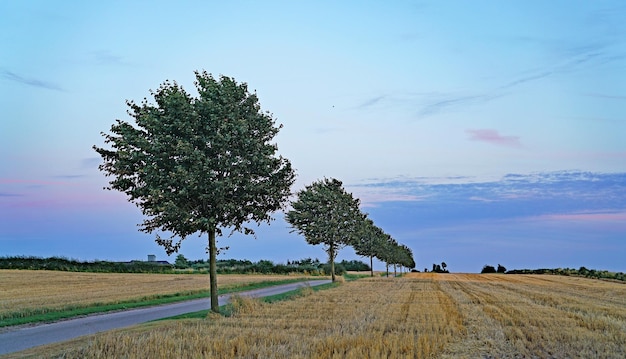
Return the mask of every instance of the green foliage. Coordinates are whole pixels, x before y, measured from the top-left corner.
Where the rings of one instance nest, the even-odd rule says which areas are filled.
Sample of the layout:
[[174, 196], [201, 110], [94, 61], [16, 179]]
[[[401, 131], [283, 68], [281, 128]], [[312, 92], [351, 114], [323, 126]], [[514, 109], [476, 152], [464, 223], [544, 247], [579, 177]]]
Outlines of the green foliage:
[[441, 265], [437, 264], [433, 264], [432, 271], [432, 272], [441, 273], [448, 273], [450, 272], [446, 269], [447, 265], [443, 261]]
[[174, 273], [173, 269], [171, 265], [157, 262], [132, 261], [128, 262], [92, 261], [87, 261], [83, 262], [77, 260], [58, 257], [52, 257], [46, 258], [34, 257], [17, 256], [13, 257], [0, 257], [0, 269], [19, 269], [42, 270], [50, 270], [76, 272], [126, 273]]
[[[114, 273], [179, 273], [179, 266], [153, 262], [136, 261], [126, 262], [96, 261], [84, 261], [55, 257], [46, 258], [17, 256], [18, 257], [0, 257], [0, 269], [58, 270], [58, 271], [81, 272]], [[216, 265], [217, 273], [222, 274], [283, 274], [324, 275], [326, 265], [315, 259], [306, 258], [301, 260], [291, 261], [286, 265], [280, 263], [276, 264], [268, 260], [261, 260], [257, 262], [233, 259], [217, 260]], [[362, 271], [369, 270], [369, 266], [364, 263], [355, 260], [349, 261], [343, 261], [334, 265], [339, 267], [334, 272], [342, 274], [346, 271]], [[196, 274], [208, 273], [209, 263], [203, 260], [185, 260], [188, 266], [180, 269], [192, 269], [183, 273]], [[182, 256], [178, 255], [177, 260]]]
[[262, 112], [256, 95], [248, 92], [246, 83], [238, 84], [234, 79], [223, 76], [218, 80], [205, 72], [196, 72], [196, 88], [200, 97], [194, 98], [175, 82], [166, 81], [152, 94], [156, 103], [152, 104], [145, 100], [139, 105], [131, 101], [126, 102], [136, 125], [119, 120], [111, 128], [111, 134], [101, 133], [112, 149], [93, 147], [104, 159], [100, 169], [113, 178], [108, 189], [126, 192], [130, 201], [136, 203], [147, 217], [141, 225], [141, 231], [151, 233], [155, 230], [167, 231], [180, 238], [178, 242], [162, 239], [157, 240], [170, 253], [175, 252], [184, 238], [195, 233], [220, 232], [220, 227], [251, 233], [252, 229], [243, 226], [250, 221], [261, 222], [271, 220], [270, 213], [281, 208], [290, 191], [295, 175], [288, 160], [276, 155], [277, 146], [270, 142], [282, 126], [276, 127], [270, 114]]
[[344, 275], [346, 272], [346, 268], [340, 263], [334, 263], [334, 267], [333, 265], [332, 267], [330, 263], [325, 263], [327, 264], [322, 265], [322, 270], [325, 275], [332, 275], [333, 268], [334, 270], [334, 274], [337, 275]]
[[174, 266], [178, 269], [185, 269], [190, 267], [190, 266], [187, 259], [186, 259], [184, 255], [180, 254], [178, 254], [175, 260]]
[[588, 269], [583, 266], [578, 269], [570, 268], [564, 268], [548, 269], [544, 268], [540, 269], [522, 269], [508, 270], [506, 274], [548, 274], [553, 275], [576, 276], [580, 276], [589, 278], [604, 279], [622, 281], [626, 281], [626, 273], [620, 272], [614, 272], [603, 270]]
[[[297, 200], [292, 203], [292, 209], [286, 215], [286, 220], [297, 233], [304, 236], [307, 243], [314, 245], [322, 244], [329, 257], [329, 262], [332, 268], [338, 250], [352, 243], [357, 235], [359, 222], [363, 220], [364, 216], [359, 208], [360, 201], [344, 190], [341, 180], [333, 179], [324, 179], [313, 183], [297, 193]], [[331, 273], [334, 281], [336, 275], [331, 268]]]
[[380, 228], [374, 225], [373, 221], [368, 218], [364, 218], [359, 224], [358, 232], [353, 241], [352, 245], [358, 255], [369, 257], [370, 261], [370, 275], [373, 276], [373, 270], [372, 266], [373, 258], [375, 257], [380, 259], [385, 257], [385, 242], [392, 238]]
[[[370, 271], [373, 256], [390, 265], [405, 267], [410, 268], [416, 267], [412, 252], [407, 246], [398, 244], [393, 238], [378, 227], [359, 209], [359, 200], [354, 198], [343, 189], [341, 181], [334, 179], [325, 179], [313, 183], [297, 193], [298, 197], [292, 204], [293, 209], [286, 214], [286, 220], [296, 232], [304, 236], [306, 241], [310, 244], [323, 244], [329, 256], [330, 267], [332, 268], [337, 251], [347, 245], [352, 246], [357, 254], [370, 258]], [[329, 269], [335, 281], [335, 270]], [[366, 264], [355, 270], [364, 270]]]
[[481, 271], [481, 274], [492, 273], [496, 273], [496, 271], [495, 267], [489, 265], [484, 265]]
[[[261, 111], [256, 94], [249, 93], [245, 83], [238, 84], [234, 79], [224, 76], [217, 79], [205, 72], [196, 72], [195, 86], [199, 96], [194, 98], [175, 82], [166, 81], [153, 93], [154, 104], [145, 99], [139, 104], [127, 101], [134, 124], [119, 120], [112, 125], [110, 134], [102, 133], [110, 149], [93, 146], [103, 159], [100, 170], [113, 177], [107, 189], [123, 192], [139, 207], [146, 218], [140, 225], [140, 230], [149, 233], [159, 231], [172, 233], [169, 240], [156, 235], [156, 242], [165, 248], [168, 255], [178, 251], [183, 240], [194, 233], [208, 234], [209, 260], [215, 264], [217, 252], [215, 235], [221, 235], [223, 227], [249, 234], [255, 233], [247, 224], [251, 222], [271, 222], [271, 212], [281, 209], [289, 194], [296, 175], [288, 160], [276, 155], [277, 147], [272, 141], [280, 128], [269, 113]], [[217, 283], [215, 268], [210, 268], [211, 291], [216, 293]], [[217, 297], [212, 295], [212, 308], [217, 311]]]
[[371, 269], [370, 266], [360, 261], [356, 260], [346, 261], [347, 260], [342, 260], [339, 264], [343, 266], [344, 267], [346, 271], [368, 271]]

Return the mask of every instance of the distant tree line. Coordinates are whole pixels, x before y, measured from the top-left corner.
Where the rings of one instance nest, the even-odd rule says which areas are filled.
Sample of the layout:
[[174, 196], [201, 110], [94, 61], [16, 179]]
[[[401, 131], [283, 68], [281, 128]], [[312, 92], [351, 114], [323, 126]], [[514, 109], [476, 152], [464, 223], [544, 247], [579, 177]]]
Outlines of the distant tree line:
[[494, 267], [490, 265], [486, 265], [482, 267], [481, 273], [507, 273], [507, 271], [505, 267], [499, 264], [498, 265], [497, 269]]
[[42, 270], [49, 270], [79, 272], [127, 273], [172, 273], [173, 269], [172, 265], [155, 262], [138, 261], [123, 262], [101, 261], [81, 261], [60, 257], [53, 257], [43, 258], [31, 256], [16, 256], [12, 257], [0, 257], [0, 269], [19, 269]]
[[[444, 262], [440, 263], [442, 264], [437, 264], [433, 263], [431, 272], [440, 273], [449, 273], [449, 271], [447, 269], [447, 264]], [[424, 268], [424, 272], [428, 272], [428, 268]]]
[[[200, 260], [189, 260], [179, 253], [173, 265], [156, 262], [137, 261], [123, 262], [101, 261], [81, 261], [60, 257], [43, 258], [30, 256], [0, 257], [0, 269], [14, 269], [51, 270], [77, 272], [126, 273], [209, 273], [210, 261]], [[330, 275], [330, 264], [322, 263], [317, 259], [306, 258], [301, 260], [288, 261], [286, 265], [280, 263], [276, 264], [268, 260], [261, 260], [257, 262], [233, 259], [217, 260], [216, 267], [219, 274], [282, 274], [299, 273], [309, 275]], [[370, 267], [365, 263], [355, 260], [348, 261], [344, 260], [335, 264], [335, 271], [336, 275], [342, 275], [349, 271], [369, 271]]]
[[603, 270], [588, 269], [583, 266], [578, 269], [568, 268], [544, 269], [522, 269], [510, 270], [505, 273], [510, 274], [546, 274], [570, 276], [578, 276], [590, 278], [626, 281], [626, 274], [622, 272], [614, 272]]
[[[257, 262], [253, 262], [249, 260], [239, 260], [235, 259], [217, 260], [216, 267], [219, 274], [249, 274], [253, 273], [268, 274], [280, 274], [299, 273], [311, 275], [331, 275], [331, 266], [327, 263], [323, 263], [318, 259], [305, 258], [300, 260], [287, 261], [287, 264], [275, 263], [269, 260], [261, 260]], [[344, 260], [334, 264], [335, 275], [342, 275], [349, 271], [369, 271], [370, 267], [365, 263], [355, 260], [348, 261]], [[180, 269], [190, 269], [194, 271], [203, 272], [208, 271], [210, 262], [203, 260], [186, 261], [186, 265], [183, 265], [183, 255], [178, 255], [175, 266]]]

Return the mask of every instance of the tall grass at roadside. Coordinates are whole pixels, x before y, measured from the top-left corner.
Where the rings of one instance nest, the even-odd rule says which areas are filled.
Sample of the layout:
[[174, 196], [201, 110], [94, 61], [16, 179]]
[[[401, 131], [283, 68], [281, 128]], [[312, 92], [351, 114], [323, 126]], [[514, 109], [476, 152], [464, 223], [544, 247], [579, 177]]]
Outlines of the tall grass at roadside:
[[[88, 273], [16, 270], [0, 270], [0, 325], [12, 325], [41, 320], [52, 320], [110, 310], [116, 310], [146, 305], [159, 304], [208, 296], [208, 276], [190, 275], [146, 274]], [[235, 291], [241, 289], [251, 289], [250, 284], [257, 283], [274, 284], [298, 281], [306, 277], [278, 275], [218, 275], [218, 290]]]

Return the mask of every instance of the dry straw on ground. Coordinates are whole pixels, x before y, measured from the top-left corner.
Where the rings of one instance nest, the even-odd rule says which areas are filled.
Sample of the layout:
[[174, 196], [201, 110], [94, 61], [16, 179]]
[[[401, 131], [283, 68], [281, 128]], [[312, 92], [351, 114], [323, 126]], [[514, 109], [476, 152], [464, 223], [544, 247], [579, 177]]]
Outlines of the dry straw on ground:
[[[85, 273], [50, 271], [14, 270], [0, 270], [0, 319], [10, 316], [40, 312], [44, 309], [54, 310], [64, 308], [87, 306], [98, 303], [102, 304], [115, 303], [159, 295], [179, 293], [191, 293], [209, 290], [209, 280], [208, 275], [174, 274], [130, 274], [108, 273]], [[250, 283], [266, 281], [275, 281], [291, 278], [283, 275], [218, 275], [218, 287], [223, 288], [235, 287]]]
[[393, 279], [379, 278], [345, 283], [333, 289], [312, 293], [294, 300], [272, 304], [242, 303], [242, 310], [232, 317], [211, 316], [207, 319], [166, 321], [89, 337], [78, 342], [21, 353], [66, 358], [98, 358], [113, 357], [138, 358], [456, 358], [626, 358], [626, 285], [587, 279], [552, 276], [423, 274]]

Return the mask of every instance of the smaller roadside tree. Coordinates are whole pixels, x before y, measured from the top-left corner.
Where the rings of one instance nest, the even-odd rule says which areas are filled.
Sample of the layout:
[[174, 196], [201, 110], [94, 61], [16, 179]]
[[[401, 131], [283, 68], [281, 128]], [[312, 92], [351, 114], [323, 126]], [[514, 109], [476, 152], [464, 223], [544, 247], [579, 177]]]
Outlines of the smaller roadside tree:
[[496, 269], [492, 266], [488, 265], [485, 265], [481, 271], [481, 274], [492, 273], [496, 273]]
[[397, 255], [398, 251], [396, 249], [398, 245], [397, 241], [390, 236], [389, 234], [385, 234], [386, 239], [382, 242], [377, 254], [377, 258], [382, 261], [386, 263], [386, 272], [387, 278], [389, 275], [389, 265], [397, 263]]
[[186, 257], [182, 254], [178, 254], [175, 260], [174, 266], [179, 269], [185, 269], [190, 267], [189, 263]]
[[333, 282], [335, 278], [334, 264], [338, 250], [353, 242], [364, 216], [359, 207], [360, 201], [345, 191], [340, 180], [334, 179], [324, 179], [313, 183], [297, 193], [297, 200], [292, 203], [292, 209], [286, 215], [286, 220], [296, 232], [304, 236], [307, 243], [314, 245], [322, 244], [329, 257], [328, 262], [331, 266], [330, 270]]
[[352, 245], [357, 255], [369, 257], [370, 261], [370, 274], [373, 278], [373, 258], [375, 257], [379, 258], [379, 254], [383, 249], [384, 242], [388, 236], [379, 227], [375, 226], [372, 220], [368, 218], [365, 218], [359, 225], [359, 229]]
[[506, 268], [500, 264], [498, 264], [497, 271], [497, 273], [506, 273]]
[[399, 253], [398, 256], [398, 263], [401, 267], [410, 269], [415, 268], [416, 264], [414, 260], [412, 251], [411, 250], [408, 246], [404, 245], [399, 245], [398, 249], [397, 249]]

